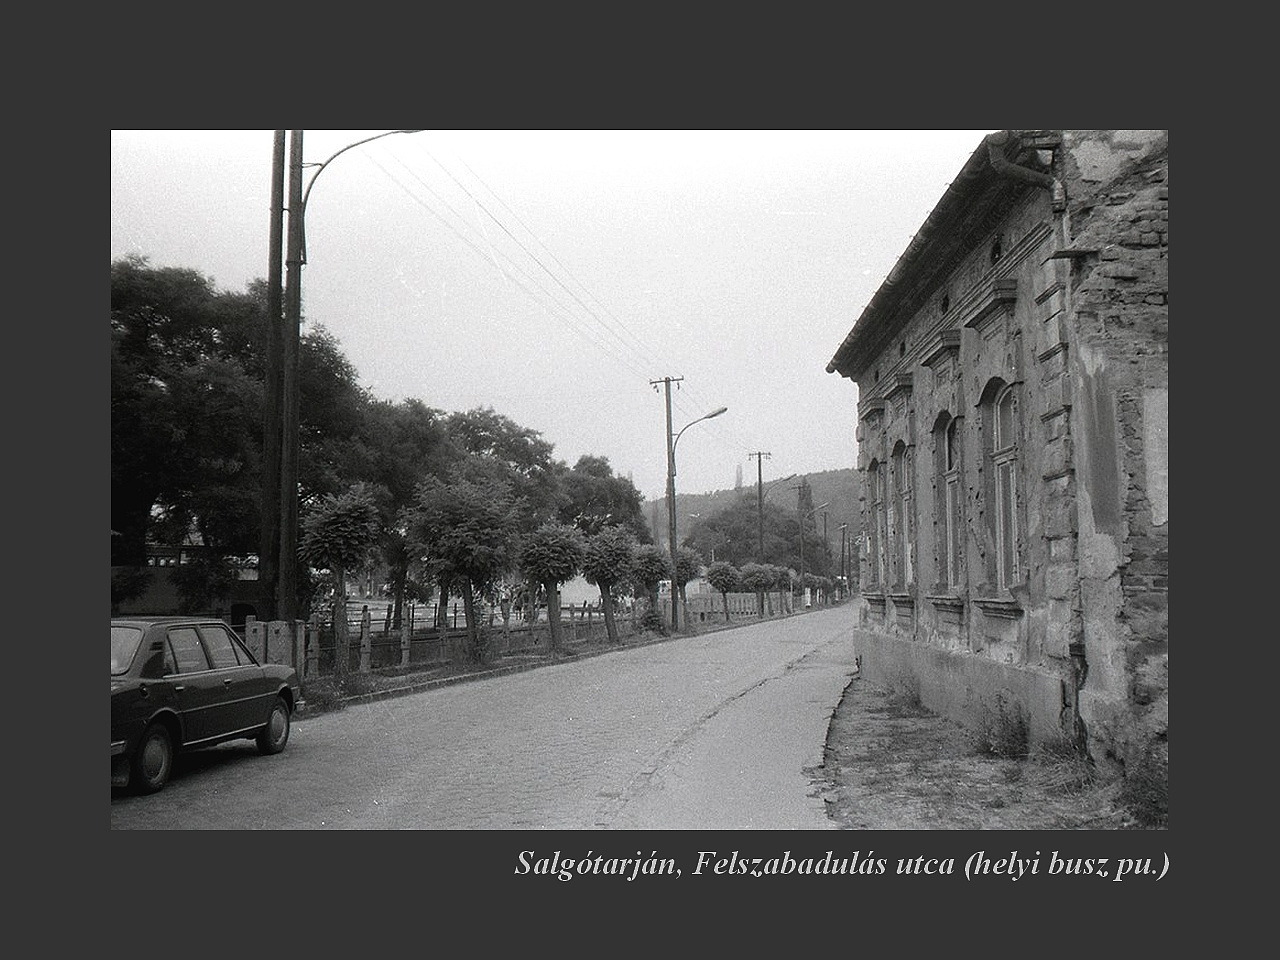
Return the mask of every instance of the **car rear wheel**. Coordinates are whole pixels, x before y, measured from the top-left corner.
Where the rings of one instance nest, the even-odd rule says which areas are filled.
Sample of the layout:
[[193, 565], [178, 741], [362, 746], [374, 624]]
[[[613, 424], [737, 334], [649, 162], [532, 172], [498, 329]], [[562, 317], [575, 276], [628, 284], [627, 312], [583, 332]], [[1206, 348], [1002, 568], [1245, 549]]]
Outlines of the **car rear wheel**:
[[142, 793], [153, 793], [160, 790], [167, 782], [172, 771], [174, 755], [173, 741], [168, 729], [161, 723], [154, 723], [146, 729], [133, 758], [131, 780], [135, 789]]
[[290, 732], [290, 712], [288, 704], [282, 695], [276, 699], [267, 723], [257, 737], [257, 747], [262, 754], [277, 754], [283, 750], [288, 741]]

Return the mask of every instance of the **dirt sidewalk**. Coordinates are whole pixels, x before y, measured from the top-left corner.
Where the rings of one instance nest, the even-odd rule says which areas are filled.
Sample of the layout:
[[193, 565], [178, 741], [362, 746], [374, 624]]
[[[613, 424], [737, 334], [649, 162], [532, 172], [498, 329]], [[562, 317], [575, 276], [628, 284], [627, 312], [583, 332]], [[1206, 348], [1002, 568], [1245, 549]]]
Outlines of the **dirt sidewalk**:
[[813, 773], [826, 784], [824, 795], [828, 813], [840, 829], [1017, 829], [1142, 829], [1119, 803], [1120, 783], [1099, 783], [1079, 758], [1042, 756], [1015, 760], [979, 753], [972, 733], [957, 724], [924, 710], [908, 696], [856, 676], [848, 685], [830, 723], [823, 767]]

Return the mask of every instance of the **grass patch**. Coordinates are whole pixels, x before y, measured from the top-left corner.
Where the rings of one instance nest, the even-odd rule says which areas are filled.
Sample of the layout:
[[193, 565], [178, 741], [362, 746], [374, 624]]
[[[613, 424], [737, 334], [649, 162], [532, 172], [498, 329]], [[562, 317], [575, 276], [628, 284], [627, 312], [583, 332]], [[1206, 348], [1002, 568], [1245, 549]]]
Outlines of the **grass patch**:
[[1030, 738], [1029, 723], [1020, 704], [1009, 704], [1002, 695], [996, 695], [994, 709], [984, 704], [981, 717], [973, 736], [973, 745], [976, 753], [1008, 759], [1025, 759], [1029, 756]]
[[345, 698], [373, 692], [379, 687], [374, 675], [358, 673], [348, 673], [345, 677], [325, 676], [303, 680], [303, 694], [306, 701], [307, 712], [311, 714], [341, 709]]
[[1050, 793], [1075, 794], [1084, 792], [1099, 784], [1100, 779], [1096, 768], [1084, 750], [1065, 736], [1057, 739], [1037, 744], [1030, 758], [1034, 765], [1036, 782]]
[[924, 707], [921, 696], [919, 680], [914, 674], [904, 671], [893, 677], [887, 684], [886, 706], [890, 717], [915, 717], [928, 715], [929, 711]]
[[1150, 828], [1168, 828], [1168, 752], [1167, 743], [1149, 745], [1132, 769], [1126, 769], [1120, 793], [1120, 801], [1128, 811], [1142, 826]]

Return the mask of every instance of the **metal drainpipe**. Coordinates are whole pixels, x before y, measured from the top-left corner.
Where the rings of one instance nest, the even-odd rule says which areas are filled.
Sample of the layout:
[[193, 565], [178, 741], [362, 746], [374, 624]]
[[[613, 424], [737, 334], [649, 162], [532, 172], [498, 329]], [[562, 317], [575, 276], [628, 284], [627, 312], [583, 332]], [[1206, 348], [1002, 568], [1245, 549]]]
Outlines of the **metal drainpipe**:
[[1064, 212], [1066, 205], [1065, 189], [1060, 181], [1048, 174], [1014, 164], [1005, 157], [1003, 149], [1009, 138], [1007, 130], [989, 134], [985, 138], [990, 162], [994, 170], [1001, 175], [1021, 180], [1051, 191], [1052, 210], [1059, 213]]
[[[1021, 180], [1051, 191], [1051, 207], [1056, 216], [1059, 233], [1058, 241], [1062, 250], [1070, 247], [1070, 230], [1066, 209], [1065, 189], [1060, 180], [1048, 174], [1014, 164], [1005, 157], [1003, 149], [1009, 138], [1007, 130], [987, 135], [985, 139], [992, 168], [999, 174]], [[1069, 643], [1072, 688], [1069, 707], [1072, 714], [1073, 738], [1080, 748], [1088, 751], [1088, 731], [1079, 709], [1080, 692], [1087, 681], [1089, 668], [1083, 639]], [[1071, 285], [1069, 279], [1063, 285], [1065, 311], [1071, 316]]]

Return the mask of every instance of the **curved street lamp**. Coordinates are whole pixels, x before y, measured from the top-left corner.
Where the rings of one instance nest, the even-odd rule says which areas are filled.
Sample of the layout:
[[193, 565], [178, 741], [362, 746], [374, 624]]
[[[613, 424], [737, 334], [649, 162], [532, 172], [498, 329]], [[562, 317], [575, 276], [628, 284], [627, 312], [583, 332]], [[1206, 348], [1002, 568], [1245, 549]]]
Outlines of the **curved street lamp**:
[[[259, 559], [261, 577], [273, 582], [264, 587], [269, 617], [292, 621], [298, 619], [297, 584], [299, 408], [298, 369], [301, 314], [301, 266], [306, 262], [304, 221], [307, 199], [320, 173], [340, 154], [357, 146], [394, 134], [422, 132], [414, 130], [391, 130], [346, 145], [319, 164], [305, 164], [302, 158], [303, 130], [291, 130], [288, 163], [289, 179], [287, 208], [282, 198], [284, 174], [284, 131], [276, 131], [273, 171], [268, 304], [269, 323], [264, 424], [263, 545], [267, 547]], [[282, 319], [279, 305], [281, 225], [286, 208], [289, 213]], [[303, 191], [304, 168], [315, 168]]]
[[802, 595], [802, 607], [804, 600], [804, 592], [806, 588], [804, 582], [805, 567], [804, 550], [804, 521], [810, 516], [829, 505], [829, 501], [821, 504], [803, 513], [800, 517], [800, 558], [801, 562], [800, 571], [800, 580]]
[[[669, 435], [668, 454], [667, 499], [669, 530], [669, 546], [672, 564], [672, 630], [679, 630], [679, 613], [678, 594], [676, 582], [677, 544], [677, 525], [675, 507], [675, 482], [676, 468], [675, 453], [679, 438], [690, 427], [697, 423], [722, 415], [728, 408], [723, 406], [694, 420], [687, 424], [673, 436]], [[670, 430], [670, 411], [668, 407], [668, 430]]]

